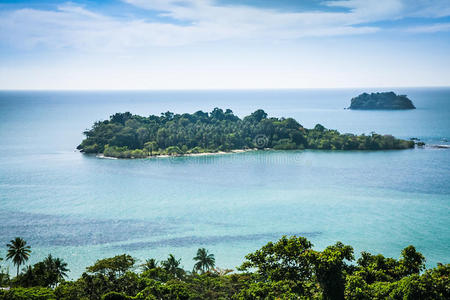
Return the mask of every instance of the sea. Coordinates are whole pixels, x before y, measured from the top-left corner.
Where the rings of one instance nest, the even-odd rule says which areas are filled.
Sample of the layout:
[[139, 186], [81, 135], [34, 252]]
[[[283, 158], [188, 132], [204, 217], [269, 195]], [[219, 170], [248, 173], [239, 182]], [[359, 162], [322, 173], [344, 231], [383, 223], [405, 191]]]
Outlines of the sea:
[[[0, 257], [6, 257], [6, 243], [16, 237], [23, 237], [31, 247], [32, 253], [26, 265], [34, 264], [50, 254], [67, 262], [70, 270], [69, 279], [76, 279], [98, 259], [125, 253], [137, 258], [137, 266], [150, 257], [160, 261], [174, 253], [185, 269], [192, 270], [197, 249], [203, 247], [215, 255], [217, 267], [236, 269], [248, 254], [285, 235], [305, 236], [314, 244], [314, 249], [320, 250], [339, 241], [354, 247], [356, 259], [364, 251], [399, 258], [402, 249], [413, 244], [427, 259], [427, 267], [450, 262], [450, 150], [433, 146], [450, 144], [450, 88], [372, 88], [365, 89], [241, 90], [188, 91], [0, 91]], [[319, 123], [342, 133], [369, 134], [373, 132], [392, 135], [405, 139], [416, 138], [426, 142], [426, 147], [404, 150], [376, 151], [258, 151], [208, 156], [142, 159], [103, 159], [76, 151], [85, 131], [96, 121], [108, 119], [113, 113], [126, 111], [145, 116], [170, 111], [176, 113], [192, 113], [198, 110], [211, 111], [216, 107], [230, 109], [241, 118], [258, 109], [264, 109], [269, 116], [294, 118], [308, 129]], [[401, 94], [407, 94], [418, 109], [399, 111], [357, 111], [344, 109], [350, 105], [350, 99], [361, 92], [392, 91]], [[15, 268], [4, 260], [1, 265], [15, 275]]]

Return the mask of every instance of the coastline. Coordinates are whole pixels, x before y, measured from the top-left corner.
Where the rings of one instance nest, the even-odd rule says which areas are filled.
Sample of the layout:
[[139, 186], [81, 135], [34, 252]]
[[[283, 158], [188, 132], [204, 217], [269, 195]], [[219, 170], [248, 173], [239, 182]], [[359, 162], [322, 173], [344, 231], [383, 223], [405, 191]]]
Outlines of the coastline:
[[198, 153], [191, 153], [181, 154], [171, 155], [165, 154], [153, 155], [145, 157], [139, 158], [134, 157], [128, 158], [121, 158], [106, 156], [102, 153], [96, 155], [97, 158], [106, 159], [150, 159], [161, 158], [182, 157], [188, 157], [209, 156], [219, 155], [230, 154], [241, 153], [253, 151], [257, 151], [259, 149], [255, 148], [250, 148], [252, 149], [237, 149], [229, 151], [208, 152]]
[[[105, 156], [103, 153], [95, 154], [95, 158], [106, 159], [151, 159], [163, 158], [184, 157], [193, 157], [208, 156], [221, 155], [241, 153], [262, 150], [276, 150], [272, 148], [251, 148], [247, 149], [236, 149], [229, 151], [208, 152], [196, 153], [176, 154], [172, 155], [164, 154], [153, 155], [144, 157], [129, 157], [125, 158], [119, 157]], [[450, 145], [427, 145], [427, 148], [440, 149], [450, 149]], [[310, 149], [309, 150], [338, 151], [379, 151], [377, 150], [340, 150], [318, 149]], [[412, 148], [398, 149], [389, 149], [386, 151], [393, 150], [401, 150], [423, 148], [416, 144]], [[299, 148], [294, 150], [300, 150]], [[80, 153], [84, 153], [81, 150]], [[307, 150], [309, 149], [302, 149], [303, 150]]]

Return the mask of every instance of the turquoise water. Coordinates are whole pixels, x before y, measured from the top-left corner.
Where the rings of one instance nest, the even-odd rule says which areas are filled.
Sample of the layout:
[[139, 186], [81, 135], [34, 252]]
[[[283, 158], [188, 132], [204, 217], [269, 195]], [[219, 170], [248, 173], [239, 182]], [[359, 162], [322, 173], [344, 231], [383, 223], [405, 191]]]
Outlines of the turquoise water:
[[[78, 276], [97, 259], [127, 252], [141, 260], [152, 257], [162, 261], [170, 252], [181, 258], [185, 269], [193, 268], [192, 258], [199, 247], [206, 247], [216, 254], [217, 266], [235, 268], [243, 259], [244, 255], [285, 234], [298, 234], [306, 236], [320, 249], [339, 240], [354, 246], [356, 253], [366, 250], [396, 257], [404, 246], [412, 244], [425, 254], [430, 267], [439, 262], [448, 263], [450, 254], [450, 150], [429, 148], [397, 151], [363, 152], [300, 151], [288, 152], [263, 151], [201, 157], [164, 158], [140, 160], [112, 160], [83, 155], [73, 150], [81, 141], [84, 129], [116, 112], [127, 111], [143, 115], [158, 114], [164, 111], [193, 112], [199, 109], [211, 111], [214, 107], [230, 108], [241, 117], [261, 107], [272, 116], [294, 117], [304, 126], [311, 127], [318, 123], [344, 132], [361, 133], [388, 133], [405, 138], [418, 137], [430, 144], [445, 144], [444, 139], [450, 140], [450, 88], [444, 89], [393, 89], [409, 96], [418, 109], [409, 111], [352, 111], [343, 109], [360, 90], [343, 89], [339, 90], [142, 92], [0, 92], [0, 245], [4, 245], [15, 236], [21, 236], [29, 242], [33, 251], [30, 263], [35, 263], [50, 253], [68, 261], [72, 279]], [[6, 247], [1, 246], [0, 255], [4, 258]]]

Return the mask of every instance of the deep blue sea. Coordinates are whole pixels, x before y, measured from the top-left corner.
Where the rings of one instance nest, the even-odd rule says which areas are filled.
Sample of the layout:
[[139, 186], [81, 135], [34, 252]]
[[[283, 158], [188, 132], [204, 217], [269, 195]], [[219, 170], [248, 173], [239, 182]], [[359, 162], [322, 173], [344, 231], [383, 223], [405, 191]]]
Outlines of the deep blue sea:
[[211, 156], [128, 160], [101, 159], [74, 151], [83, 138], [82, 132], [98, 120], [107, 119], [112, 113], [129, 111], [139, 115], [159, 114], [168, 110], [176, 113], [193, 112], [200, 110], [211, 111], [214, 107], [231, 108], [240, 118], [262, 107], [270, 116], [296, 118], [303, 126], [312, 127], [317, 123], [343, 132], [392, 134], [402, 138], [417, 137], [429, 144], [449, 144], [450, 138], [450, 88], [406, 89], [394, 88], [394, 92], [408, 95], [416, 105], [417, 110], [397, 111], [359, 111], [343, 110], [350, 105], [350, 99], [362, 92], [378, 90], [335, 89], [325, 90], [94, 92], [0, 92], [0, 258], [5, 256], [7, 242], [17, 236], [24, 237], [32, 247], [32, 255], [28, 263], [36, 263], [49, 253], [68, 261], [71, 279], [78, 276], [97, 259], [127, 252], [143, 262], [147, 258], [165, 259], [170, 252], [181, 259], [186, 270], [193, 268], [192, 258], [199, 247], [205, 247], [214, 253], [218, 267], [234, 268], [242, 262], [245, 255], [286, 234], [306, 235], [319, 250], [338, 241], [354, 246], [356, 257], [362, 250], [397, 258], [404, 247], [413, 244], [426, 256], [428, 267], [450, 262], [450, 149], [427, 148], [396, 151], [263, 151]]

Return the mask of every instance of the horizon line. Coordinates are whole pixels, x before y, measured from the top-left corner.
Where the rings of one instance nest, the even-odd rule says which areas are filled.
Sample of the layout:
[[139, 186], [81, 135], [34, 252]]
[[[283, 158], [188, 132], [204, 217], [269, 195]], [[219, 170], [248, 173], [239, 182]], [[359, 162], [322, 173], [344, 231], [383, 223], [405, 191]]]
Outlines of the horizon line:
[[422, 86], [380, 86], [350, 87], [303, 87], [281, 88], [208, 88], [176, 89], [4, 89], [0, 88], [0, 92], [155, 92], [160, 91], [169, 92], [202, 91], [264, 91], [297, 90], [330, 90], [353, 89], [392, 89], [415, 88], [450, 88], [450, 85], [426, 85]]

